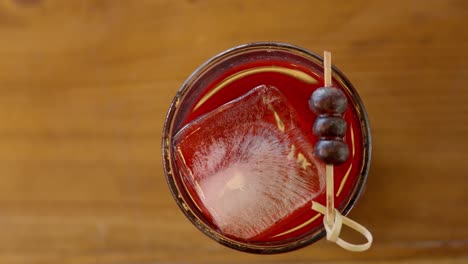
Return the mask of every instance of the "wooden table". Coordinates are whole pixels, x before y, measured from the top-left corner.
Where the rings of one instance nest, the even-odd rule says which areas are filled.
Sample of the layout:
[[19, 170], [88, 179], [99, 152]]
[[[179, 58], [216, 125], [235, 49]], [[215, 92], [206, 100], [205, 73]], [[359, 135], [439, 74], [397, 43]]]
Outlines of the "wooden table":
[[[133, 263], [379, 263], [468, 263], [468, 164], [466, 152], [468, 148], [468, 1], [410, 1], [201, 1], [97, 0], [93, 1], [27, 0], [1, 0], [0, 8], [0, 263]], [[160, 145], [163, 120], [171, 100], [186, 77], [203, 62], [220, 51], [242, 43], [265, 40], [289, 42], [319, 53], [326, 49], [333, 51], [333, 61], [355, 84], [368, 110], [374, 139], [373, 159], [366, 193], [352, 212], [351, 217], [369, 227], [375, 236], [374, 248], [364, 253], [349, 253], [324, 240], [296, 252], [271, 256], [261, 256], [242, 253], [221, 246], [200, 233], [183, 215], [170, 195], [162, 169]]]

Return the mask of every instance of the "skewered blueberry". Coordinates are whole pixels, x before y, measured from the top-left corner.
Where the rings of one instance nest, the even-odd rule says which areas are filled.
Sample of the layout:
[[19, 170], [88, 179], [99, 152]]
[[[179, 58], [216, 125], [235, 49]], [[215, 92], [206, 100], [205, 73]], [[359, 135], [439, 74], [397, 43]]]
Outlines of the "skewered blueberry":
[[320, 115], [324, 114], [335, 115], [339, 115], [343, 114], [346, 110], [347, 106], [347, 101], [346, 97], [342, 91], [336, 88], [330, 87], [322, 87], [315, 90], [311, 97], [310, 96], [309, 105], [310, 109], [314, 111]]
[[341, 140], [319, 140], [315, 147], [315, 154], [323, 161], [327, 164], [339, 165], [343, 163], [348, 159], [349, 155], [349, 149], [346, 143]]
[[345, 135], [347, 127], [346, 121], [343, 118], [334, 116], [323, 116], [317, 118], [313, 126], [313, 133], [317, 136], [321, 138], [332, 138], [337, 137], [341, 138]]

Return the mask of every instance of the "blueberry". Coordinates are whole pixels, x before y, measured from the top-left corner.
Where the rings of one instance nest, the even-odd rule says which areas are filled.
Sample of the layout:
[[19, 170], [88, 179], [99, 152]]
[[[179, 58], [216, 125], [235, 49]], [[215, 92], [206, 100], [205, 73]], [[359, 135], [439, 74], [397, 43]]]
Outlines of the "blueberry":
[[321, 87], [314, 91], [309, 100], [309, 105], [310, 109], [320, 115], [324, 114], [333, 115], [339, 115], [343, 114], [346, 110], [347, 106], [347, 101], [346, 97], [342, 91], [336, 88], [330, 87]]
[[313, 133], [317, 136], [321, 138], [341, 138], [345, 135], [347, 127], [346, 121], [343, 118], [334, 116], [323, 116], [317, 118], [313, 126]]
[[349, 156], [349, 149], [347, 144], [341, 140], [319, 140], [315, 147], [315, 154], [323, 161], [327, 164], [339, 165], [345, 163]]

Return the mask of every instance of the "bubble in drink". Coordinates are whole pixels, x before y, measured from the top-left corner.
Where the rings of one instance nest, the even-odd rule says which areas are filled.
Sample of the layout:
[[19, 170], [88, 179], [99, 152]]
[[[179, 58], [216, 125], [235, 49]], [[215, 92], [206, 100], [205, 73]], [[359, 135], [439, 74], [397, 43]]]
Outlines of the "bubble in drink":
[[195, 189], [202, 206], [206, 208], [215, 225], [226, 235], [246, 240], [265, 233], [281, 220], [308, 203], [323, 191], [325, 183], [323, 166], [313, 155], [314, 150], [301, 129], [297, 128], [297, 114], [278, 89], [270, 86], [262, 85], [204, 115], [188, 124], [174, 136], [176, 161], [187, 183]]

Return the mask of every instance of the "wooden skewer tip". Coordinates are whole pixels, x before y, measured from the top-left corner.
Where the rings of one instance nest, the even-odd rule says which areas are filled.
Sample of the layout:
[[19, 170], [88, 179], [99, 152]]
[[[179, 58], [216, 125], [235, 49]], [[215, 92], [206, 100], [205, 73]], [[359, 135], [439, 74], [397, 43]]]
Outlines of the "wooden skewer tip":
[[331, 78], [331, 52], [327, 51], [324, 51], [324, 83], [325, 87], [331, 87], [332, 83]]

